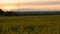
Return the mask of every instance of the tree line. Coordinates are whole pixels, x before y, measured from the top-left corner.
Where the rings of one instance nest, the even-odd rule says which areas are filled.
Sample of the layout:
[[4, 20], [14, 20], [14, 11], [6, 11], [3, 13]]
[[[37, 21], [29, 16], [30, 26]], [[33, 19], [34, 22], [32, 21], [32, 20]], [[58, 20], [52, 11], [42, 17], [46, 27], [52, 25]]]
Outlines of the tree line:
[[39, 15], [60, 15], [60, 11], [21, 11], [17, 12], [11, 11], [6, 11], [6, 12], [1, 9], [0, 10], [0, 16], [28, 16]]
[[1, 9], [0, 10], [0, 16], [12, 16], [19, 15], [15, 12], [11, 11], [6, 11], [6, 12]]

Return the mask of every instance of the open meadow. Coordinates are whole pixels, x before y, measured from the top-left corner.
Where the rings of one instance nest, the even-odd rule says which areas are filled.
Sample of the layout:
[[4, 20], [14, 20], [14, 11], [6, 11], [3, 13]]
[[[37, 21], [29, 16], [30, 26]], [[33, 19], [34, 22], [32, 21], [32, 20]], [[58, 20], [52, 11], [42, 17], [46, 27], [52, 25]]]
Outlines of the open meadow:
[[40, 16], [0, 16], [0, 34], [60, 34], [60, 15], [42, 15]]

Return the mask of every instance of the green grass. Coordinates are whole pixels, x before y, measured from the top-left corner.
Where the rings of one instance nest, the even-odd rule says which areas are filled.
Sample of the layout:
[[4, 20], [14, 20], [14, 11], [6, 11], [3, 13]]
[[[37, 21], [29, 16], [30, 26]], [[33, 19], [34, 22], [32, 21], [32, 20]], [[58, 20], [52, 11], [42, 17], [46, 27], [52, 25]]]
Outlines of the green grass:
[[[45, 28], [47, 24], [48, 28], [48, 32], [45, 32], [44, 28], [42, 31], [43, 33], [40, 34], [58, 34], [60, 32], [58, 31], [60, 27], [60, 15], [45, 15], [43, 16], [0, 16], [0, 25], [7, 26], [8, 24], [9, 28], [12, 24], [13, 26], [20, 25], [22, 27], [23, 26], [24, 26], [28, 25], [26, 26], [31, 25], [33, 26], [34, 25], [37, 27], [40, 25], [44, 26]], [[53, 32], [55, 33], [50, 33]], [[6, 29], [6, 28], [5, 27], [5, 29]], [[21, 28], [21, 29], [22, 29], [23, 28]], [[35, 29], [35, 31], [36, 31], [36, 30]]]

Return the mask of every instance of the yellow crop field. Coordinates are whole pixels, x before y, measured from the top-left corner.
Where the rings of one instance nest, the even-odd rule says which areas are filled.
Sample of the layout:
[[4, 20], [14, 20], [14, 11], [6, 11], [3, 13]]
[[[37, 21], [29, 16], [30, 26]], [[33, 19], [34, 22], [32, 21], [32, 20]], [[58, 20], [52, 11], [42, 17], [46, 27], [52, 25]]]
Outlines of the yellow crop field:
[[60, 34], [60, 15], [42, 15], [44, 16], [40, 15], [42, 16], [0, 16], [0, 34]]

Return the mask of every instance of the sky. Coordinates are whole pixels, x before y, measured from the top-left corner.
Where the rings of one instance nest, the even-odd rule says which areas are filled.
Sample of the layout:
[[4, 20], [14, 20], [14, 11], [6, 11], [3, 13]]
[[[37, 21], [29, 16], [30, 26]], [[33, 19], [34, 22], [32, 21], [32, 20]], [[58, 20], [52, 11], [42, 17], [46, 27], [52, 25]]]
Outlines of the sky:
[[0, 9], [2, 9], [8, 11], [6, 10], [10, 11], [9, 10], [22, 9], [28, 9], [41, 10], [60, 10], [60, 0], [0, 0]]

